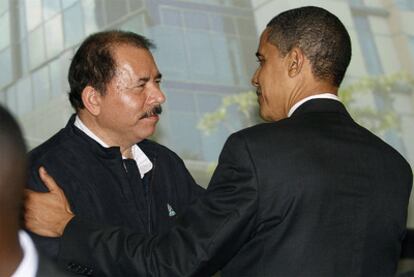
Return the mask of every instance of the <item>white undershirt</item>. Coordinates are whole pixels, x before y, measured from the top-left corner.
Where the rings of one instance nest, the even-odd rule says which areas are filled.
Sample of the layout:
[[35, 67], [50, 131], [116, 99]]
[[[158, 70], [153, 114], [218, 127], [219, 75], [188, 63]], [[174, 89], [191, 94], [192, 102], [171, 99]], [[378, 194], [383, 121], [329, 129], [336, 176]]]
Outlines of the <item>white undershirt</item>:
[[290, 109], [288, 113], [288, 117], [289, 117], [293, 114], [296, 109], [304, 103], [312, 99], [330, 99], [340, 101], [337, 95], [330, 93], [323, 93], [321, 94], [313, 95], [305, 98], [299, 101], [293, 105]]
[[[134, 144], [131, 149], [132, 154], [133, 158], [137, 164], [141, 177], [141, 178], [153, 168], [153, 164], [152, 163], [146, 155], [139, 147], [138, 145]], [[75, 120], [74, 125], [95, 141], [105, 148], [109, 148], [110, 147], [97, 136], [82, 122], [78, 116], [77, 115]], [[126, 159], [126, 156], [122, 158]]]
[[38, 269], [38, 255], [33, 242], [27, 233], [21, 230], [19, 232], [19, 240], [23, 253], [23, 258], [15, 272], [10, 277], [35, 277]]

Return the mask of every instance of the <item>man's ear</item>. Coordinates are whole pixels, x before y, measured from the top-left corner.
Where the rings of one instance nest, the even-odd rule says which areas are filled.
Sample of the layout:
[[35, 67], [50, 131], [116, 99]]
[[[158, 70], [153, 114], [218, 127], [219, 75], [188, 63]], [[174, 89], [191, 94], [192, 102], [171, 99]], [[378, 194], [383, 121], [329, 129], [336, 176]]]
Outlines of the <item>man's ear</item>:
[[91, 86], [86, 86], [83, 90], [81, 96], [82, 94], [82, 100], [85, 107], [88, 111], [90, 113], [93, 115], [99, 115], [101, 106], [100, 108], [101, 99], [102, 95], [94, 88]]
[[299, 48], [298, 47], [294, 47], [288, 54], [287, 61], [288, 69], [288, 73], [289, 77], [294, 77], [298, 75], [302, 70], [304, 65], [305, 57], [303, 51]]

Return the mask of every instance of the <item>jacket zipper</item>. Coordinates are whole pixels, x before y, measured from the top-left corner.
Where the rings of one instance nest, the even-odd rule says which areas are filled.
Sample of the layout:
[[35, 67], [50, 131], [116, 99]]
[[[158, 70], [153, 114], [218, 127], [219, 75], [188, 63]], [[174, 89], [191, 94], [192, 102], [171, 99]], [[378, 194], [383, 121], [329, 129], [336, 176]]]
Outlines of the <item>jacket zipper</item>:
[[156, 160], [156, 158], [154, 158], [153, 163], [153, 167], [152, 169], [150, 181], [146, 187], [147, 210], [148, 230], [149, 234], [152, 234], [152, 219], [151, 214], [152, 199], [151, 188], [155, 178]]

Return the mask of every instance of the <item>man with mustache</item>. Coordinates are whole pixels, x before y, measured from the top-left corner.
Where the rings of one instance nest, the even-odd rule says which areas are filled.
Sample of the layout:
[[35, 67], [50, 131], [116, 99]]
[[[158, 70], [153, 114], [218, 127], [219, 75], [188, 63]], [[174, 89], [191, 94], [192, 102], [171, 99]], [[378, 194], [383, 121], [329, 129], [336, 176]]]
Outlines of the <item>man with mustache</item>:
[[[86, 220], [117, 226], [129, 227], [148, 235], [165, 233], [174, 223], [175, 219], [203, 190], [194, 181], [180, 158], [174, 153], [165, 147], [147, 139], [154, 133], [165, 97], [160, 88], [161, 76], [150, 51], [152, 43], [144, 37], [131, 32], [117, 31], [106, 31], [91, 35], [83, 42], [75, 54], [71, 63], [68, 76], [70, 87], [69, 99], [76, 112], [64, 128], [47, 141], [30, 152], [30, 176], [28, 188], [40, 192], [48, 191], [41, 181], [45, 174], [44, 167], [59, 183], [69, 201], [65, 209]], [[60, 259], [61, 247], [59, 240], [33, 234], [36, 243], [40, 249], [50, 256], [56, 258], [63, 267], [76, 273], [88, 275], [93, 274], [93, 268], [73, 263], [74, 257], [68, 257], [64, 260]], [[49, 218], [54, 209], [42, 209], [43, 215]], [[35, 192], [28, 192], [28, 199], [40, 194]]]
[[[409, 164], [397, 151], [354, 121], [338, 98], [337, 93], [351, 58], [351, 40], [346, 28], [336, 16], [324, 9], [316, 7], [303, 7], [283, 12], [272, 19], [261, 35], [257, 54], [259, 64], [251, 82], [257, 89], [261, 117], [271, 122], [242, 130], [230, 136], [223, 148], [218, 165], [207, 190], [177, 221], [177, 225], [164, 235], [147, 237], [139, 232], [87, 222], [78, 217], [65, 216], [71, 219], [64, 230], [62, 243], [65, 247], [66, 255], [75, 256], [78, 262], [97, 265], [110, 276], [130, 276], [124, 273], [135, 272], [131, 276], [208, 276], [221, 269], [222, 276], [240, 277], [303, 276], [394, 276], [400, 254], [401, 245], [406, 229], [407, 209], [413, 178]], [[48, 186], [59, 191], [53, 180], [48, 178]]]

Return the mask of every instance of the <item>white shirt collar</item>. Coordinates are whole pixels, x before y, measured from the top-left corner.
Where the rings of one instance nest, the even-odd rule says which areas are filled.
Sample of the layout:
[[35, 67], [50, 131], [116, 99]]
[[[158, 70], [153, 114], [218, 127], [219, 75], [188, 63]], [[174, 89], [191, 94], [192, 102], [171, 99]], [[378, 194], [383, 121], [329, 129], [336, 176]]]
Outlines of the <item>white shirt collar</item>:
[[339, 101], [339, 99], [337, 95], [330, 93], [323, 93], [321, 94], [313, 95], [305, 98], [299, 101], [293, 105], [290, 109], [288, 113], [288, 117], [289, 117], [293, 114], [296, 109], [304, 103], [312, 99], [331, 99]]
[[35, 277], [38, 269], [38, 255], [33, 242], [27, 233], [21, 230], [19, 233], [19, 240], [23, 253], [23, 258], [15, 272], [10, 277]]
[[[146, 155], [140, 148], [138, 145], [134, 144], [132, 147], [132, 154], [133, 158], [137, 164], [141, 177], [141, 178], [153, 168], [153, 164], [152, 163]], [[109, 146], [98, 137], [82, 122], [78, 116], [77, 115], [75, 120], [74, 125], [95, 141], [105, 148], [109, 148]]]

